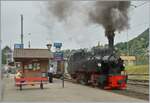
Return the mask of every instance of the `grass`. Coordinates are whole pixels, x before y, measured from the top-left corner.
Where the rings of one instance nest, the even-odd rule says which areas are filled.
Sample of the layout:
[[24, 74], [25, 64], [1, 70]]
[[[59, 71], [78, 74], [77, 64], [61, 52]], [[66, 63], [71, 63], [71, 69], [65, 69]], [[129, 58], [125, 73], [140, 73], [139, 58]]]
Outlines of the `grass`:
[[[128, 73], [129, 74], [149, 74], [149, 65], [136, 65], [134, 66], [127, 66], [126, 69]], [[149, 75], [137, 75], [131, 76], [129, 75], [129, 79], [143, 80], [149, 80]]]
[[126, 69], [129, 75], [130, 74], [149, 74], [149, 65], [136, 65], [134, 66], [127, 66]]

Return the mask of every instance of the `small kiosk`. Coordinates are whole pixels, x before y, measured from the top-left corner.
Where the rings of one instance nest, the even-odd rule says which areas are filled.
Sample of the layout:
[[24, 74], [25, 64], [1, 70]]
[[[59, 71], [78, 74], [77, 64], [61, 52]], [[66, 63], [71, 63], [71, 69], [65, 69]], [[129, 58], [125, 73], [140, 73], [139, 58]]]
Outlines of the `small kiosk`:
[[15, 84], [18, 88], [19, 86], [21, 91], [22, 90], [22, 86], [26, 85], [30, 85], [34, 86], [35, 84], [39, 84], [41, 89], [43, 89], [43, 85], [44, 83], [48, 83], [47, 71], [49, 66], [49, 60], [53, 58], [51, 54], [49, 53], [48, 49], [29, 49], [19, 48], [15, 48], [14, 51], [13, 57], [15, 62], [16, 68], [17, 71], [21, 71], [22, 75], [22, 77], [18, 78], [15, 77], [14, 80], [15, 78]]

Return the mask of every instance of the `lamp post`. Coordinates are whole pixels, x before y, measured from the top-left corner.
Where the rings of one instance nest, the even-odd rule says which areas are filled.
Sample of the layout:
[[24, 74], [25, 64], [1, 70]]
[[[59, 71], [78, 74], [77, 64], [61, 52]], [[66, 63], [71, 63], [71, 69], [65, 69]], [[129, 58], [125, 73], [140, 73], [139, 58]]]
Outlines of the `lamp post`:
[[51, 45], [50, 43], [46, 45], [48, 49], [48, 51], [52, 52], [51, 51], [52, 43]]
[[[51, 45], [50, 43], [46, 45], [48, 49], [50, 56], [52, 54], [51, 50], [52, 44]], [[49, 64], [48, 68], [50, 68], [50, 66], [51, 60], [49, 58]]]

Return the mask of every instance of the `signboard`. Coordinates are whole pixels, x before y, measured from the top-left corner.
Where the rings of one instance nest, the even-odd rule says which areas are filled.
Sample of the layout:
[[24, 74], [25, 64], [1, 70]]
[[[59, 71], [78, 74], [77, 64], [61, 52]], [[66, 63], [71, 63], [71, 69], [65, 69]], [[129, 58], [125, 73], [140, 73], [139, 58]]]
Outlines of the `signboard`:
[[23, 44], [14, 44], [14, 48], [23, 48]]
[[63, 52], [54, 52], [54, 60], [59, 61], [63, 60]]
[[61, 48], [62, 44], [63, 43], [54, 43], [54, 47], [57, 48]]

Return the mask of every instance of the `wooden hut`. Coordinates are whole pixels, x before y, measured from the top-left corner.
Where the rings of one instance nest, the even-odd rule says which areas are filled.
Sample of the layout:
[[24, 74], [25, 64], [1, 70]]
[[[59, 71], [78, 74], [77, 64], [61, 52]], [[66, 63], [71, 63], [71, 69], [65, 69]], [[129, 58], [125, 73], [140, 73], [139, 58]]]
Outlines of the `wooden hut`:
[[47, 72], [49, 65], [48, 67], [49, 63], [49, 59], [52, 59], [53, 57], [54, 56], [50, 54], [52, 53], [49, 53], [48, 49], [31, 49], [19, 48], [15, 48], [14, 50], [13, 57], [15, 62], [16, 68], [22, 70], [24, 78], [25, 77], [37, 77], [46, 76], [46, 72]]

